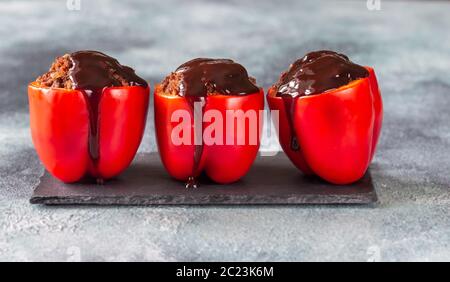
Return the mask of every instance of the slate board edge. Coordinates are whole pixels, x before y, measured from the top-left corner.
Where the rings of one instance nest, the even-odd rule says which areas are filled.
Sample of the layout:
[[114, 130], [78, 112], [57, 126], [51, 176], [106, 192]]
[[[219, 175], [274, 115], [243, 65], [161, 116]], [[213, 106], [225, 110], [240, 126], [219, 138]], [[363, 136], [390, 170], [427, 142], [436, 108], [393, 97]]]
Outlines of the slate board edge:
[[290, 197], [282, 196], [271, 196], [265, 195], [260, 198], [252, 196], [248, 197], [244, 195], [238, 198], [234, 197], [231, 201], [227, 201], [224, 197], [217, 196], [217, 202], [209, 200], [208, 201], [200, 199], [197, 197], [186, 197], [176, 196], [172, 197], [155, 195], [155, 197], [141, 196], [119, 197], [107, 197], [103, 196], [99, 197], [87, 196], [74, 196], [70, 198], [54, 196], [33, 196], [30, 200], [30, 204], [59, 205], [82, 205], [105, 206], [141, 206], [164, 205], [187, 205], [191, 206], [196, 205], [215, 206], [240, 205], [330, 205], [369, 205], [378, 203], [378, 199], [375, 189], [368, 197], [362, 200], [358, 197], [352, 195], [348, 196], [348, 203], [344, 203], [342, 194], [339, 196], [339, 200], [333, 201], [334, 195], [325, 195], [321, 198], [316, 195], [307, 196], [303, 195], [301, 199], [296, 199], [295, 196]]

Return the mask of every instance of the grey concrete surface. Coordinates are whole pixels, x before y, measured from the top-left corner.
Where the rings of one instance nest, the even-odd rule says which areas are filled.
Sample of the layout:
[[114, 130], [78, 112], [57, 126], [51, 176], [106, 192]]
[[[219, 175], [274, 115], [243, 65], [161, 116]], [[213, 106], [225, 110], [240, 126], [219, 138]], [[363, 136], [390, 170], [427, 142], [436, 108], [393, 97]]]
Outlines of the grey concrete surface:
[[[268, 1], [81, 1], [81, 11], [69, 11], [65, 1], [0, 1], [0, 260], [27, 261], [52, 261], [81, 260], [85, 261], [238, 260], [365, 261], [370, 260], [397, 261], [450, 261], [450, 255], [450, 110], [450, 22], [448, 2], [391, 2], [382, 0], [381, 11], [371, 11], [366, 8], [366, 1], [283, 1], [279, 3]], [[309, 50], [326, 48], [343, 52], [359, 63], [374, 66], [378, 74], [385, 105], [385, 121], [377, 155], [371, 167], [381, 203], [375, 207], [158, 207], [148, 208], [126, 207], [50, 207], [29, 205], [28, 200], [43, 170], [32, 146], [29, 130], [26, 84], [47, 69], [53, 58], [63, 53], [80, 49], [97, 49], [108, 53], [134, 68], [153, 85], [182, 62], [197, 56], [229, 57], [241, 62], [263, 87], [269, 86], [289, 63]], [[140, 150], [155, 151], [152, 108], [150, 109], [147, 131]], [[268, 140], [263, 149], [277, 148], [276, 140]]]

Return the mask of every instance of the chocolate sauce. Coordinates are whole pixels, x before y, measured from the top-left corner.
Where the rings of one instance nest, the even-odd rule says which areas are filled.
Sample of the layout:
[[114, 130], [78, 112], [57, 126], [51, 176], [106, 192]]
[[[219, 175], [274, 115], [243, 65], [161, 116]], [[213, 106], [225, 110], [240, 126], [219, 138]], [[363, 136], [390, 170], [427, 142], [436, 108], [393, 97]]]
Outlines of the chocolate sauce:
[[295, 102], [296, 97], [288, 96], [290, 95], [284, 95], [286, 96], [282, 96], [283, 101], [288, 120], [290, 131], [291, 140], [290, 141], [290, 146], [291, 150], [295, 151], [299, 151], [299, 146], [297, 138], [295, 132], [293, 121], [293, 117]]
[[[206, 98], [208, 94], [216, 93], [226, 95], [232, 95], [234, 96], [251, 94], [259, 92], [259, 88], [250, 79], [246, 70], [243, 66], [228, 59], [220, 59], [198, 58], [183, 64], [177, 68], [176, 73], [181, 75], [181, 79], [178, 94], [186, 98], [191, 108], [196, 119], [203, 116], [206, 103]], [[186, 184], [186, 188], [193, 188], [197, 187], [197, 182], [195, 178], [202, 155], [203, 149], [203, 145], [195, 144], [194, 155], [194, 162], [192, 175]], [[201, 102], [201, 112], [196, 110], [194, 106], [196, 102]], [[194, 134], [198, 134], [202, 143], [203, 127], [203, 122], [201, 133], [196, 129]]]
[[244, 95], [259, 92], [258, 88], [249, 78], [247, 71], [243, 66], [228, 59], [220, 59], [198, 58], [181, 65], [175, 72], [182, 74], [182, 79], [179, 94], [181, 96], [192, 97], [206, 97], [208, 93], [219, 93], [225, 95]]
[[72, 82], [73, 88], [83, 92], [88, 109], [89, 115], [89, 138], [88, 142], [90, 158], [96, 162], [99, 158], [99, 128], [100, 118], [99, 107], [104, 89], [108, 87], [121, 86], [127, 85], [132, 86], [140, 86], [147, 87], [147, 83], [141, 78], [137, 76], [132, 68], [122, 65], [115, 59], [100, 52], [94, 51], [78, 51], [69, 55], [73, 65], [69, 72], [69, 77]]
[[369, 74], [365, 68], [350, 61], [346, 55], [340, 54], [333, 51], [323, 50], [308, 53], [302, 58], [294, 62], [286, 72], [282, 74], [279, 80], [274, 86], [277, 90], [277, 96], [283, 99], [291, 130], [291, 149], [296, 152], [299, 148], [293, 124], [294, 104], [296, 99], [301, 96], [316, 95], [324, 93], [329, 90], [338, 88], [348, 84], [352, 81], [367, 77]]

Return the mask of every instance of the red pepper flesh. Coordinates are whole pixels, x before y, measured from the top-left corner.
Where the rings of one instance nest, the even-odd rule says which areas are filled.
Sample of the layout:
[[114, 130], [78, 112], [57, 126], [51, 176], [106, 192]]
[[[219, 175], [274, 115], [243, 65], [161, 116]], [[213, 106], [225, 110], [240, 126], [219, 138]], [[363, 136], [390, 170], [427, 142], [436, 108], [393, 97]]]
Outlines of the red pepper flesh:
[[[185, 181], [191, 176], [194, 169], [194, 161], [193, 157], [195, 148], [194, 141], [194, 122], [191, 106], [185, 98], [180, 96], [163, 94], [161, 87], [156, 86], [154, 96], [155, 126], [158, 149], [163, 165], [172, 177], [181, 181]], [[234, 126], [234, 143], [228, 146], [225, 141], [221, 144], [203, 144], [203, 151], [197, 168], [194, 176], [198, 176], [203, 170], [208, 177], [217, 183], [225, 184], [237, 181], [247, 173], [255, 159], [259, 149], [260, 141], [260, 130], [262, 127], [262, 120], [257, 118], [257, 129], [246, 126], [244, 136], [248, 139], [251, 130], [258, 130], [258, 135], [256, 144], [251, 144], [246, 140], [242, 146], [237, 142], [239, 126]], [[204, 112], [211, 110], [217, 110], [224, 118], [227, 110], [241, 110], [246, 113], [249, 110], [255, 111], [257, 115], [264, 107], [264, 93], [262, 89], [259, 93], [239, 96], [222, 95], [220, 94], [207, 96]], [[172, 142], [171, 135], [174, 129], [180, 122], [171, 120], [172, 114], [178, 110], [184, 110], [190, 112], [191, 123], [186, 130], [191, 130], [191, 143], [178, 145]], [[226, 132], [226, 119], [223, 119], [223, 135], [225, 140], [227, 134], [231, 134], [231, 132]], [[203, 128], [206, 128], [212, 123], [204, 121]]]
[[28, 90], [30, 113], [30, 124], [32, 139], [38, 155], [46, 169], [54, 176], [64, 182], [70, 183], [78, 181], [87, 175], [100, 179], [109, 179], [115, 177], [128, 167], [135, 155], [141, 141], [145, 127], [149, 98], [149, 88], [137, 86], [119, 87], [110, 87], [103, 90], [99, 108], [99, 158], [94, 160], [90, 157], [88, 145], [89, 133], [89, 112], [83, 92], [77, 90], [53, 88], [40, 88], [30, 83]]
[[342, 87], [321, 94], [299, 97], [294, 100], [293, 123], [294, 131], [299, 144], [299, 150], [293, 150], [290, 145], [292, 138], [291, 131], [282, 97], [276, 97], [276, 89], [270, 88], [267, 97], [270, 110], [279, 110], [279, 140], [282, 148], [294, 165], [306, 174], [314, 174], [333, 184], [348, 184], [359, 180], [365, 173], [373, 157], [381, 130], [383, 115], [383, 107], [376, 77], [372, 68], [366, 67], [369, 72], [369, 77], [356, 80]]

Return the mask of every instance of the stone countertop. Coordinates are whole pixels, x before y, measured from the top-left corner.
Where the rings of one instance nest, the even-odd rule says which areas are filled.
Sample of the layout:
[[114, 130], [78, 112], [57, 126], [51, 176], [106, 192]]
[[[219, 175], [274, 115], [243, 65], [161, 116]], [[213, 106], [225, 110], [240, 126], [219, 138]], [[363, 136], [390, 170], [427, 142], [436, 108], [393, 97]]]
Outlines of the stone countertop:
[[[450, 65], [449, 8], [449, 2], [391, 2], [382, 0], [381, 10], [368, 11], [365, 1], [285, 1], [281, 4], [269, 1], [118, 1], [81, 1], [81, 10], [67, 10], [66, 1], [1, 1], [0, 6], [0, 187], [0, 260], [55, 260], [59, 261], [138, 260], [163, 261], [194, 260], [254, 260], [349, 261], [450, 260]], [[51, 207], [30, 205], [28, 200], [43, 171], [32, 145], [29, 130], [26, 85], [46, 69], [57, 55], [80, 49], [97, 49], [108, 53], [134, 68], [153, 85], [184, 61], [199, 56], [229, 57], [241, 62], [263, 87], [271, 85], [293, 60], [314, 49], [331, 49], [345, 53], [356, 62], [376, 67], [385, 105], [385, 121], [379, 148], [371, 168], [381, 204], [373, 207], [336, 206], [281, 207], [277, 206], [249, 207]], [[152, 105], [141, 151], [155, 151]], [[265, 141], [263, 149], [277, 148], [276, 140]]]

